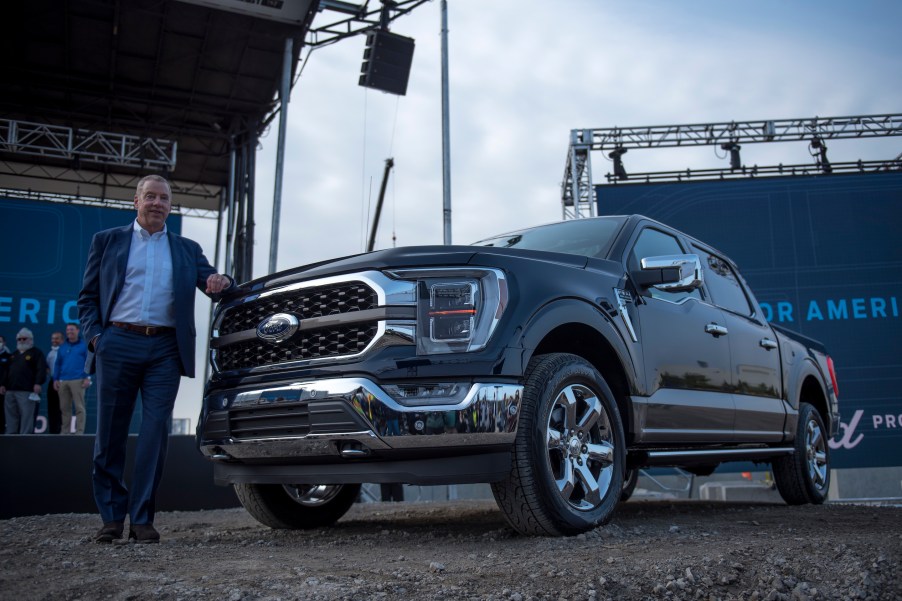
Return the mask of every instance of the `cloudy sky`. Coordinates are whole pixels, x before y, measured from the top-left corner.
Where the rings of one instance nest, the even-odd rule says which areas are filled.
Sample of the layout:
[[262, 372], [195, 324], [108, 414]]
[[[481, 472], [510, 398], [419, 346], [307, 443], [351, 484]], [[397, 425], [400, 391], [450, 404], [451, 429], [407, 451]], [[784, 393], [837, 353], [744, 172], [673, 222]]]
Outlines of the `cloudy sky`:
[[[561, 219], [560, 188], [571, 129], [898, 113], [902, 96], [902, 3], [896, 1], [782, 0], [731, 1], [699, 0], [553, 0], [449, 0], [450, 128], [452, 186], [452, 241], [463, 245], [496, 233]], [[363, 251], [366, 243], [368, 206], [375, 205], [386, 157], [395, 160], [375, 248], [398, 246], [443, 243], [442, 208], [440, 5], [436, 0], [395, 21], [391, 31], [417, 39], [407, 96], [397, 97], [357, 86], [364, 43], [360, 36], [301, 55], [308, 61], [290, 99], [278, 265], [279, 269]], [[267, 274], [277, 134], [276, 123], [262, 140], [257, 162], [255, 276]], [[719, 167], [729, 164], [710, 147], [632, 151], [624, 159], [629, 172]], [[888, 159], [902, 152], [899, 137], [885, 140], [830, 142], [829, 160]], [[804, 143], [744, 145], [741, 156], [745, 164], [812, 163]], [[211, 257], [215, 241], [215, 221], [185, 218], [182, 232], [200, 242]], [[175, 415], [196, 421], [201, 380], [184, 380]], [[600, 153], [592, 155], [594, 180], [600, 183], [611, 165]], [[209, 305], [200, 302], [198, 320], [200, 341]], [[314, 22], [315, 27], [336, 15], [325, 11]]]

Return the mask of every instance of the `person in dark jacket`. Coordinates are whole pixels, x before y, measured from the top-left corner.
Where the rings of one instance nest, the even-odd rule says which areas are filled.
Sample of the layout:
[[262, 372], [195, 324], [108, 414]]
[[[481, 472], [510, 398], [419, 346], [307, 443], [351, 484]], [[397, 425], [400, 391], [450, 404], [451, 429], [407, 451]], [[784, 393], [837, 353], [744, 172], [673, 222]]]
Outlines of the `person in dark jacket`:
[[[172, 209], [172, 189], [167, 179], [152, 174], [139, 180], [133, 202], [138, 216], [131, 224], [98, 232], [92, 240], [77, 304], [89, 355], [87, 373], [97, 372], [98, 413], [93, 466], [94, 497], [104, 523], [94, 541], [107, 544], [122, 537], [125, 517], [130, 517], [129, 538], [141, 543], [159, 543], [160, 535], [153, 525], [155, 514], [155, 496], [164, 467], [171, 417], [181, 376], [194, 377], [195, 345], [194, 305], [196, 288], [214, 296], [235, 285], [229, 276], [219, 274], [204, 256], [199, 244], [169, 231], [165, 222]], [[141, 421], [130, 491], [124, 480], [128, 429], [139, 391], [141, 395]]]
[[[4, 384], [8, 366], [9, 360], [12, 354], [6, 345], [5, 338], [0, 335], [0, 387]], [[5, 395], [0, 392], [0, 434], [5, 433], [5, 410], [1, 408], [5, 407]]]
[[85, 402], [85, 391], [91, 384], [91, 378], [85, 371], [85, 365], [88, 351], [86, 342], [81, 337], [78, 325], [71, 323], [66, 326], [66, 340], [60, 346], [57, 352], [55, 364], [52, 369], [54, 389], [58, 390], [61, 413], [61, 432], [67, 435], [70, 431], [73, 412], [76, 420], [75, 427], [75, 434], [84, 434], [86, 417]]
[[6, 375], [0, 390], [0, 394], [5, 394], [6, 434], [34, 434], [34, 416], [40, 401], [42, 386], [47, 376], [47, 369], [45, 357], [42, 351], [34, 346], [33, 332], [26, 328], [22, 328], [17, 335], [16, 351], [10, 357]]

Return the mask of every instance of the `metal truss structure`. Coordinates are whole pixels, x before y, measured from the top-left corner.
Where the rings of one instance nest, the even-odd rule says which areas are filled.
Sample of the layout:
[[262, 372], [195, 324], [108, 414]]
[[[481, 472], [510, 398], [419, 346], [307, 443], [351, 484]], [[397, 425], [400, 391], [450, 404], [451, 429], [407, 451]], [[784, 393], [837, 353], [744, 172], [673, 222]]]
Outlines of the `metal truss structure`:
[[176, 168], [177, 143], [171, 140], [156, 138], [144, 138], [133, 135], [73, 128], [64, 126], [0, 118], [0, 151], [9, 153], [125, 167], [158, 169], [170, 172]]
[[431, 0], [381, 0], [379, 8], [370, 8], [370, 0], [362, 4], [333, 0], [320, 0], [319, 10], [325, 9], [350, 15], [350, 16], [322, 26], [311, 26], [307, 33], [305, 45], [314, 48], [331, 44], [345, 38], [361, 34], [376, 28], [385, 27], [392, 21], [409, 13], [416, 8]]
[[[595, 194], [591, 176], [591, 151], [602, 151], [614, 160], [614, 174], [607, 174], [608, 181], [685, 181], [689, 179], [717, 179], [762, 176], [786, 176], [844, 171], [870, 171], [899, 169], [899, 160], [840, 163], [832, 164], [827, 161], [825, 140], [833, 139], [871, 138], [902, 136], [902, 114], [732, 122], [701, 124], [585, 129], [572, 129], [562, 185], [562, 210], [564, 219], [590, 217], [596, 214]], [[731, 161], [730, 169], [712, 169], [626, 174], [620, 158], [628, 149], [713, 145], [727, 151], [735, 150], [736, 161]], [[816, 162], [812, 165], [768, 166], [747, 168], [737, 163], [739, 144], [804, 141], [815, 151]]]
[[[133, 209], [133, 204], [128, 199], [133, 197], [140, 175], [106, 172], [0, 160], [0, 179], [5, 183], [0, 190], [0, 196], [115, 208]], [[186, 216], [217, 219], [221, 209], [223, 187], [172, 180], [173, 199], [184, 202], [173, 205], [173, 212]]]
[[[684, 182], [702, 180], [748, 179], [757, 177], [798, 176], [816, 175], [824, 173], [823, 167], [816, 164], [804, 164], [786, 165], [781, 164], [773, 166], [742, 166], [736, 169], [691, 169], [631, 174], [625, 178], [609, 173], [604, 176], [609, 184], [616, 184], [624, 179], [633, 183], [670, 182]], [[830, 173], [872, 173], [886, 171], [902, 171], [902, 160], [898, 157], [891, 160], [836, 162], [830, 164]]]
[[590, 152], [591, 148], [582, 142], [584, 130], [571, 130], [571, 138], [562, 186], [563, 220], [595, 216], [594, 189], [592, 183]]
[[[104, 199], [85, 197], [78, 197], [71, 195], [39, 191], [29, 191], [17, 189], [0, 188], [0, 196], [8, 198], [19, 198], [29, 200], [38, 200], [51, 202], [127, 210], [134, 209], [131, 202], [113, 199]], [[174, 205], [171, 212], [178, 215], [209, 219], [219, 219], [219, 211], [212, 211]]]

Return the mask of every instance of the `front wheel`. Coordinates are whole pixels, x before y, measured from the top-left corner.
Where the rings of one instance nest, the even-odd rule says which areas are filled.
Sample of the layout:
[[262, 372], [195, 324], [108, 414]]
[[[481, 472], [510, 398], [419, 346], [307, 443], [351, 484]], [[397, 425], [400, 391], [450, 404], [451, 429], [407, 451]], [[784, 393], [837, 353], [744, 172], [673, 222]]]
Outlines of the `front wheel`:
[[529, 364], [517, 434], [512, 456], [512, 469], [504, 480], [492, 484], [493, 493], [507, 520], [514, 529], [526, 535], [575, 535], [605, 523], [609, 520], [620, 497], [623, 483], [625, 451], [623, 428], [614, 397], [604, 379], [594, 367], [582, 358], [571, 354], [556, 353], [534, 357]]
[[238, 484], [234, 484], [234, 488], [236, 495], [244, 508], [260, 523], [275, 529], [307, 529], [330, 526], [347, 512], [358, 496], [361, 484], [329, 485]]
[[819, 413], [811, 404], [801, 402], [795, 441], [795, 453], [775, 460], [772, 465], [778, 491], [787, 504], [796, 505], [809, 503], [820, 504], [826, 500], [830, 482], [829, 459], [830, 450], [827, 440], [827, 431]]

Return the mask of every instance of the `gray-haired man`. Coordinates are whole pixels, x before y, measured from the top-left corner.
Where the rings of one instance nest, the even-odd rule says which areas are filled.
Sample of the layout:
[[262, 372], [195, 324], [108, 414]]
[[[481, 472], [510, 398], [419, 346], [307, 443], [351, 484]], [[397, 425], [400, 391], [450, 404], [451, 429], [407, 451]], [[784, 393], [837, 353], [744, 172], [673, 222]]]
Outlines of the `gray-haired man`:
[[47, 366], [43, 352], [34, 346], [33, 332], [23, 327], [16, 336], [16, 350], [9, 359], [5, 378], [0, 387], [0, 394], [5, 394], [4, 406], [6, 422], [6, 434], [33, 434], [35, 413], [39, 404], [42, 385], [47, 376]]

